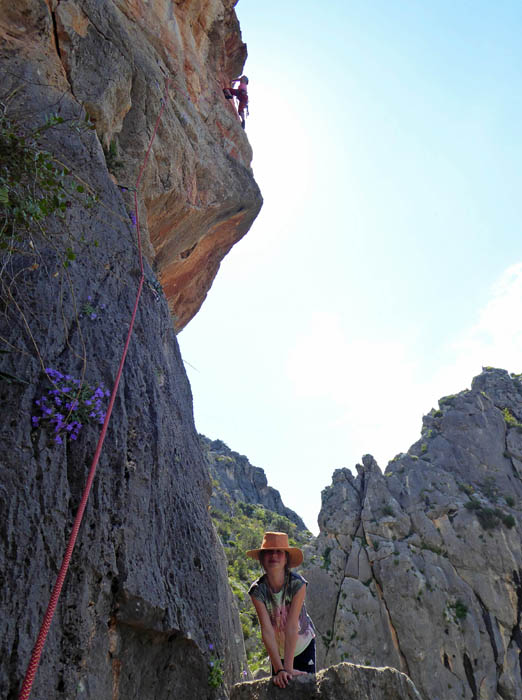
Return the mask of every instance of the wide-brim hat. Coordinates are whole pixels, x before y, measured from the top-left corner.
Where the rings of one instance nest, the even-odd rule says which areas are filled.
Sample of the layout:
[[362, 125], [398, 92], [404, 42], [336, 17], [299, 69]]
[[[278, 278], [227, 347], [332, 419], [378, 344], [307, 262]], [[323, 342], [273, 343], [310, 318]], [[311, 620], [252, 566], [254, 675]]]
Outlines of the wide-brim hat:
[[250, 550], [246, 552], [247, 556], [259, 560], [261, 552], [272, 550], [282, 550], [288, 553], [288, 566], [291, 568], [298, 566], [303, 562], [303, 552], [298, 548], [289, 546], [288, 537], [287, 533], [277, 532], [266, 532], [263, 537], [262, 546], [258, 549]]

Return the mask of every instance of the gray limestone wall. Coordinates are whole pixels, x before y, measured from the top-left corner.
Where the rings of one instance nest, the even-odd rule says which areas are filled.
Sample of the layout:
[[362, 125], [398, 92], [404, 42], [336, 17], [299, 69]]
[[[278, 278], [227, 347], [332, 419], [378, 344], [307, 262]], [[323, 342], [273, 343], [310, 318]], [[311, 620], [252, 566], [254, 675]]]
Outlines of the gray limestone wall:
[[308, 549], [309, 568], [303, 573], [310, 582], [307, 605], [319, 630], [320, 659], [325, 666], [340, 661], [391, 666], [409, 674], [424, 699], [436, 700], [451, 698], [516, 700], [522, 696], [522, 522], [522, 384], [519, 377], [489, 367], [473, 380], [471, 389], [445, 398], [423, 418], [422, 436], [408, 451], [394, 458], [383, 473], [370, 455], [365, 456], [354, 477], [347, 468], [335, 471], [332, 484], [323, 491], [319, 538]]

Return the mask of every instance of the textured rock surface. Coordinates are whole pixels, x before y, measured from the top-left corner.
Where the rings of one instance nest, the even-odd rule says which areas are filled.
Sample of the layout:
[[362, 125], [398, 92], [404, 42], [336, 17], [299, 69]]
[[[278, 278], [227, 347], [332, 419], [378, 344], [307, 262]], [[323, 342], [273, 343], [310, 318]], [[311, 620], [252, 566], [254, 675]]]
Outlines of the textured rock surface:
[[405, 675], [391, 668], [372, 668], [342, 663], [320, 672], [316, 675], [309, 675], [295, 678], [283, 691], [273, 685], [271, 680], [262, 680], [239, 684], [233, 687], [230, 696], [231, 700], [269, 700], [282, 697], [295, 700], [312, 700], [316, 699], [331, 700], [420, 700], [420, 696], [409, 678]]
[[502, 370], [486, 369], [473, 382], [471, 390], [440, 400], [439, 407], [423, 418], [422, 438], [406, 453], [396, 456], [383, 475], [371, 456], [365, 456], [355, 478], [347, 468], [334, 472], [332, 485], [323, 491], [319, 537], [308, 553], [315, 563], [304, 573], [310, 582], [307, 605], [321, 634], [320, 657], [326, 665], [345, 659], [357, 663], [392, 666], [409, 674], [424, 699], [441, 700], [448, 698], [514, 699], [522, 697], [522, 585], [521, 514], [522, 480], [522, 385], [520, 379]]
[[264, 505], [267, 509], [284, 516], [297, 525], [300, 531], [306, 529], [304, 523], [296, 513], [284, 505], [279, 492], [268, 484], [264, 470], [250, 464], [248, 458], [229, 449], [225, 443], [219, 440], [211, 440], [203, 436], [199, 437], [208, 460], [211, 476], [218, 481], [219, 487], [214, 489], [211, 500], [212, 506], [228, 513], [230, 509], [230, 501]]
[[[220, 74], [239, 72], [245, 54], [231, 2], [83, 2], [30, 0], [0, 1], [0, 99], [24, 129], [43, 122], [50, 112], [58, 112], [66, 122], [47, 134], [47, 146], [101, 201], [86, 211], [73, 197], [64, 223], [45, 221], [46, 235], [20, 241], [28, 256], [1, 254], [1, 369], [19, 377], [25, 383], [0, 383], [0, 607], [3, 613], [0, 640], [0, 696], [9, 700], [16, 698], [57, 572], [100, 428], [85, 425], [76, 443], [52, 446], [45, 431], [31, 429], [34, 400], [50, 388], [41, 368], [52, 367], [112, 387], [132, 311], [139, 275], [129, 204], [109, 175], [101, 144], [116, 139], [123, 166], [118, 172], [120, 182], [134, 182], [160, 105], [164, 73], [173, 74], [172, 87], [141, 190], [142, 218], [155, 249], [153, 255], [183, 326], [199, 306], [224, 253], [246, 231], [262, 201], [249, 169], [250, 147], [227, 102], [218, 100]], [[227, 582], [224, 556], [208, 514], [210, 479], [193, 422], [191, 392], [180, 357], [166, 298], [153, 289], [153, 269], [146, 263], [146, 281], [120, 389], [84, 521], [33, 689], [34, 698], [155, 699], [220, 697], [207, 685], [209, 643], [223, 660], [226, 685], [239, 678], [244, 655], [238, 618]], [[95, 122], [98, 131], [77, 133], [70, 120], [85, 119], [84, 106]], [[76, 255], [65, 269], [59, 254], [68, 245]], [[97, 317], [83, 311], [88, 304], [96, 309]]]
[[23, 88], [25, 60], [33, 61], [39, 82], [49, 84], [83, 106], [96, 125], [98, 135], [105, 145], [114, 142], [121, 165], [115, 172], [120, 183], [134, 184], [156, 118], [166, 77], [171, 79], [168, 104], [153, 147], [153, 159], [144, 174], [144, 203], [147, 215], [143, 228], [150, 242], [149, 257], [155, 262], [179, 331], [199, 309], [227, 251], [248, 231], [263, 201], [250, 169], [252, 151], [232, 105], [222, 96], [223, 83], [241, 72], [246, 53], [231, 0], [186, 0], [179, 2], [160, 0], [144, 3], [138, 0], [26, 0], [15, 3], [0, 0], [0, 34], [12, 51], [9, 70]]

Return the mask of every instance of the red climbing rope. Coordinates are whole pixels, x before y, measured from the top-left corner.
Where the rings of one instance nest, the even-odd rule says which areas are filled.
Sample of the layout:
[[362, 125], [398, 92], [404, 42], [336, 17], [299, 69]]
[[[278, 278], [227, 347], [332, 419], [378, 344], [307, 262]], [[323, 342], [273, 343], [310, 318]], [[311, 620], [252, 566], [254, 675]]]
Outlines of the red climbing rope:
[[135, 221], [137, 236], [137, 243], [141, 274], [128, 332], [105, 418], [90, 469], [80, 504], [75, 519], [62, 564], [55, 583], [38, 637], [35, 644], [19, 696], [19, 700], [28, 700], [45, 642], [56, 608], [69, 565], [90, 492], [111, 415], [128, 349], [144, 281], [144, 274], [139, 217], [137, 192], [167, 100], [170, 80], [166, 79], [164, 97], [161, 101], [161, 106], [149, 145], [135, 184], [134, 197]]

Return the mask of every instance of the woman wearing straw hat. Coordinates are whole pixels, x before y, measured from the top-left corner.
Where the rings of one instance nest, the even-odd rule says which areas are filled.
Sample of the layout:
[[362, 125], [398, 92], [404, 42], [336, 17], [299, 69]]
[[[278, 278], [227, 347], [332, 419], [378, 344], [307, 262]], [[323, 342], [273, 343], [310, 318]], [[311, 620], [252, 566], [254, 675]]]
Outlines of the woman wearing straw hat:
[[249, 592], [260, 622], [262, 639], [271, 661], [274, 684], [282, 688], [287, 686], [292, 677], [305, 673], [315, 673], [315, 633], [312, 621], [307, 614], [304, 602], [307, 583], [305, 578], [289, 570], [301, 564], [303, 560], [303, 554], [300, 549], [289, 546], [287, 533], [265, 532], [260, 549], [246, 551], [247, 556], [259, 560], [265, 573], [250, 586]]

